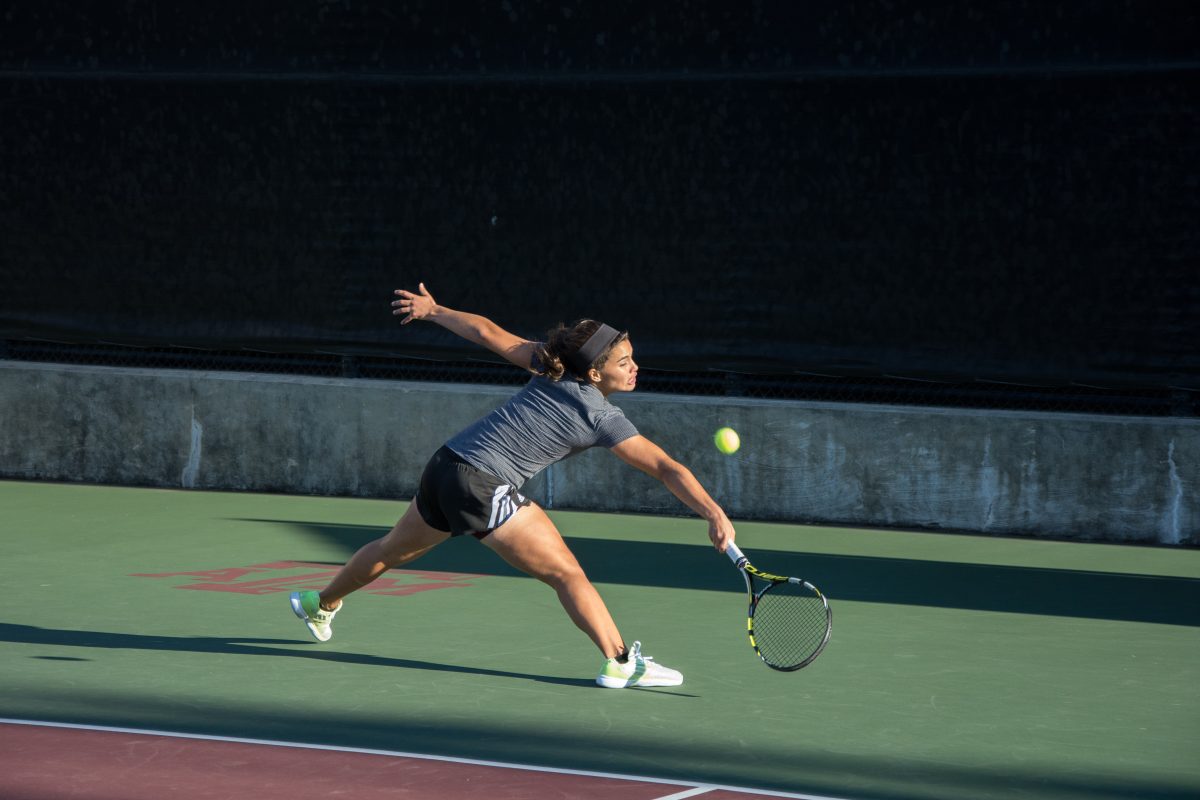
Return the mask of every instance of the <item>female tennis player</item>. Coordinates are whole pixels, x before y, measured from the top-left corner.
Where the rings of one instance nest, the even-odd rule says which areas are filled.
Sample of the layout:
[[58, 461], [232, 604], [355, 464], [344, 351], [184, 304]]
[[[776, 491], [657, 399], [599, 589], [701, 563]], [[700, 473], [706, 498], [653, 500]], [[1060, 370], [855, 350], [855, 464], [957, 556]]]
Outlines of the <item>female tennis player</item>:
[[683, 675], [642, 655], [639, 641], [627, 646], [606, 606], [545, 511], [518, 492], [526, 480], [552, 464], [594, 446], [605, 446], [627, 463], [660, 480], [678, 498], [708, 522], [711, 543], [722, 553], [736, 534], [727, 516], [689, 470], [636, 430], [619, 408], [607, 401], [610, 394], [635, 390], [638, 369], [628, 335], [590, 319], [554, 329], [543, 343], [521, 339], [484, 317], [440, 306], [421, 283], [417, 293], [397, 289], [392, 314], [403, 315], [402, 325], [417, 320], [429, 320], [533, 373], [531, 380], [502, 406], [452, 437], [426, 464], [414, 502], [387, 535], [360, 548], [323, 591], [293, 592], [290, 605], [318, 641], [327, 641], [332, 636], [331, 623], [344, 598], [390, 569], [411, 562], [451, 536], [473, 534], [511, 565], [553, 587], [571, 620], [592, 639], [605, 658], [596, 683], [608, 688], [680, 685]]

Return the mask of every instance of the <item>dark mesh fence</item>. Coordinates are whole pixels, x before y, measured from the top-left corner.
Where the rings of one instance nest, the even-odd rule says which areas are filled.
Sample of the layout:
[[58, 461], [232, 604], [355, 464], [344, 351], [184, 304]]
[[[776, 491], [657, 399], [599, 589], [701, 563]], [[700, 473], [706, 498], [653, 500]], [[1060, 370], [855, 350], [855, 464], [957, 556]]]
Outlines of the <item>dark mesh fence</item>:
[[1189, 4], [1049, 3], [1004, 10], [966, 4], [711, 3], [680, 7], [674, 16], [514, 1], [445, 10], [422, 3], [213, 4], [166, 11], [153, 4], [33, 6], [11, 9], [0, 29], [0, 326], [9, 358], [87, 359], [389, 377], [502, 376], [460, 340], [433, 325], [398, 326], [386, 311], [391, 289], [425, 280], [441, 301], [489, 316], [531, 339], [558, 321], [591, 315], [632, 332], [647, 389], [753, 396], [1189, 414], [1200, 386], [1200, 173], [1196, 151], [1200, 65], [1192, 35], [1198, 12]]
[[[1181, 389], [1123, 389], [1076, 386], [1003, 385], [990, 383], [789, 374], [783, 375], [736, 373], [715, 371], [693, 372], [640, 369], [639, 391], [711, 396], [903, 405], [927, 405], [964, 408], [1057, 411], [1123, 415], [1192, 416], [1200, 415], [1200, 395]], [[333, 353], [275, 353], [249, 350], [224, 351], [163, 347], [131, 347], [108, 344], [78, 345], [24, 340], [0, 342], [0, 358], [28, 361], [154, 368], [254, 372], [329, 377], [470, 383], [519, 386], [527, 380], [527, 374], [508, 364], [483, 360], [449, 361], [394, 357], [340, 355]]]

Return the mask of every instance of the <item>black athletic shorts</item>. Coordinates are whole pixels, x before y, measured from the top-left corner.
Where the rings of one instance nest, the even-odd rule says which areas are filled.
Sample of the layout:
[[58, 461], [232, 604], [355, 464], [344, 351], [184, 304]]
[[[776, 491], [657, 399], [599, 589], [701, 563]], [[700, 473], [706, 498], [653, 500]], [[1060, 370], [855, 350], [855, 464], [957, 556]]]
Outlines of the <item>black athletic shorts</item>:
[[418, 511], [427, 524], [439, 530], [451, 532], [455, 536], [469, 533], [481, 538], [511, 518], [519, 508], [531, 504], [516, 489], [499, 478], [470, 465], [453, 451], [443, 445], [431, 458], [422, 474], [416, 500]]

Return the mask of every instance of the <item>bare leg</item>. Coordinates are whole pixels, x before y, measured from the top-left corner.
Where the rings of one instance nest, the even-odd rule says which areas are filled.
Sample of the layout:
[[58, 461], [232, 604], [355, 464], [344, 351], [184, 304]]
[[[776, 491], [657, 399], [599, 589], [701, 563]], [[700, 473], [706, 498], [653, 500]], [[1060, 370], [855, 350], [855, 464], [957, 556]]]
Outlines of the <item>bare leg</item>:
[[429, 526], [420, 515], [414, 500], [390, 532], [383, 537], [365, 545], [357, 551], [320, 594], [321, 606], [329, 610], [336, 608], [345, 596], [369, 584], [389, 569], [416, 559], [450, 536], [449, 532], [440, 531]]
[[556, 592], [564, 608], [574, 623], [589, 636], [606, 657], [618, 656], [626, 650], [624, 642], [604, 602], [585, 574], [553, 523], [539, 506], [532, 504], [520, 509], [511, 519], [481, 540], [511, 565], [551, 586]]

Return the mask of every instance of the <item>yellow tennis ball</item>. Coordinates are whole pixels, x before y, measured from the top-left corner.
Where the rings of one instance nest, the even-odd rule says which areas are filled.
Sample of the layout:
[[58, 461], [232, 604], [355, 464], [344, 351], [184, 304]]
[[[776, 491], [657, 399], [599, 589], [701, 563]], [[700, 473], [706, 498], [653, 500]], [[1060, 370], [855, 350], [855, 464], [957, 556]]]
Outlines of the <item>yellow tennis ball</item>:
[[728, 455], [732, 454], [738, 450], [740, 446], [740, 438], [736, 431], [729, 427], [722, 427], [714, 434], [714, 442], [717, 449], [722, 453]]

